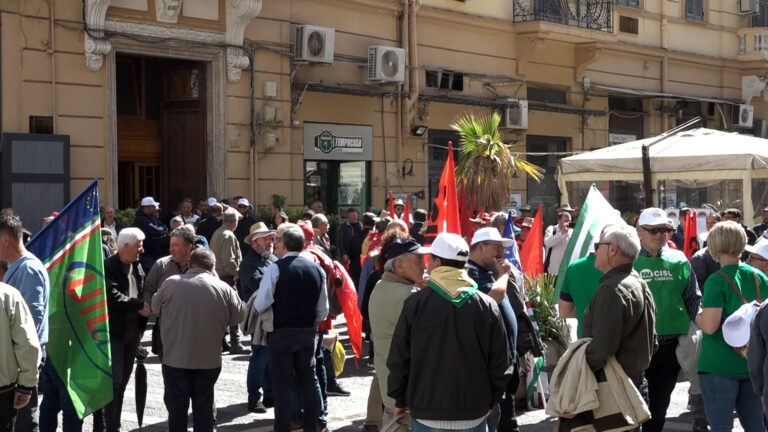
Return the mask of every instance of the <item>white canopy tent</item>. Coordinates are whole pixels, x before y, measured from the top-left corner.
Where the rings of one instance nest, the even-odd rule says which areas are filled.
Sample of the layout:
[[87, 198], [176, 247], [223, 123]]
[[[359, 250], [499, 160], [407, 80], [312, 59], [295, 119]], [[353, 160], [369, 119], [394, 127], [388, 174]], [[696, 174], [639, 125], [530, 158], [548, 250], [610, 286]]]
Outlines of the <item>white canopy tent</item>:
[[[642, 146], [648, 146], [652, 184], [656, 185], [661, 180], [676, 180], [688, 183], [699, 182], [705, 183], [720, 180], [741, 180], [743, 184], [742, 200], [745, 220], [751, 222], [754, 214], [752, 199], [752, 178], [768, 178], [768, 140], [745, 135], [703, 128], [698, 128], [671, 133], [660, 141], [661, 136], [653, 137], [604, 148], [560, 159], [558, 183], [567, 203], [568, 201], [566, 182], [582, 181], [587, 182], [621, 180], [643, 182], [642, 159]], [[654, 193], [654, 201], [658, 200]]]

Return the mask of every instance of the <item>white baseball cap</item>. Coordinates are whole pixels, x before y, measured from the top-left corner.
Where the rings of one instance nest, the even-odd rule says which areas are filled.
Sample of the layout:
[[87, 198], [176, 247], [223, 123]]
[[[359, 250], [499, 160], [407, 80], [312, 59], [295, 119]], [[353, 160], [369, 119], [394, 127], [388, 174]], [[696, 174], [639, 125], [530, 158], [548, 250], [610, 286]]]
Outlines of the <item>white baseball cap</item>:
[[640, 215], [638, 219], [637, 226], [646, 226], [665, 225], [672, 226], [672, 223], [665, 212], [659, 208], [646, 208]]
[[745, 250], [751, 253], [753, 253], [767, 260], [768, 260], [768, 241], [762, 241], [754, 245], [746, 245]]
[[216, 198], [214, 197], [209, 197], [207, 200], [207, 202], [208, 206], [212, 206], [218, 202]]
[[239, 205], [250, 206], [250, 202], [245, 198], [240, 198], [237, 203], [238, 207]]
[[758, 310], [759, 305], [755, 302], [751, 302], [743, 305], [727, 318], [722, 325], [722, 330], [724, 341], [733, 347], [741, 347], [748, 344], [750, 336], [750, 330], [752, 322]]
[[492, 227], [486, 227], [478, 230], [474, 233], [471, 244], [474, 245], [480, 242], [487, 241], [496, 241], [501, 243], [503, 247], [510, 247], [514, 242], [514, 240], [502, 237], [497, 229]]
[[157, 209], [159, 209], [160, 203], [155, 201], [153, 197], [152, 196], [148, 196], [143, 198], [141, 202], [141, 206], [153, 206]]
[[469, 256], [469, 247], [464, 239], [458, 234], [444, 232], [439, 234], [428, 248], [429, 253], [440, 258], [466, 262]]

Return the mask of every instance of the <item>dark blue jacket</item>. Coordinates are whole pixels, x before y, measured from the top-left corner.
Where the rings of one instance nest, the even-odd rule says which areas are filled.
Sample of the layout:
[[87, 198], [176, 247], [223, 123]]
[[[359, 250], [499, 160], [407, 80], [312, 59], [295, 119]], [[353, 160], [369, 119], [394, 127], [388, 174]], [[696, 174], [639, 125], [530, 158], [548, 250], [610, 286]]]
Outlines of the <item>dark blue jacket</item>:
[[136, 213], [134, 221], [134, 226], [138, 228], [145, 234], [145, 238], [143, 242], [144, 253], [140, 256], [140, 262], [145, 274], [148, 273], [154, 263], [160, 258], [169, 254], [169, 232], [166, 226], [162, 224], [158, 218], [154, 216], [147, 216], [140, 208]]
[[271, 255], [266, 259], [252, 249], [245, 257], [241, 263], [239, 270], [239, 275], [237, 283], [238, 292], [242, 300], [246, 302], [250, 299], [251, 295], [258, 290], [265, 271], [271, 264], [277, 261], [276, 255]]
[[[505, 296], [502, 302], [498, 304], [506, 330], [511, 355], [514, 362], [517, 360], [516, 349], [517, 334], [518, 330], [516, 317], [508, 296]], [[473, 261], [469, 260], [466, 267], [468, 275], [478, 284], [478, 290], [485, 294], [489, 293], [496, 279], [491, 271], [485, 269]]]

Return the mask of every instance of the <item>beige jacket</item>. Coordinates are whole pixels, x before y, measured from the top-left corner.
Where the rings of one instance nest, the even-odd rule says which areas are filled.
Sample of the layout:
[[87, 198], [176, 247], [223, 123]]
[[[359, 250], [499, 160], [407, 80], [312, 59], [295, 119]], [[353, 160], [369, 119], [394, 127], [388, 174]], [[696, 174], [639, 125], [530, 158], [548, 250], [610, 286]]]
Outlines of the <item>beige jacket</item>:
[[6, 387], [11, 391], [13, 385], [17, 386], [18, 390], [30, 392], [37, 385], [38, 377], [38, 366], [41, 360], [42, 353], [32, 315], [21, 294], [16, 288], [4, 283], [0, 283], [0, 389]]
[[223, 225], [215, 231], [211, 238], [210, 248], [214, 253], [216, 260], [215, 270], [218, 275], [222, 277], [232, 277], [236, 278], [238, 275], [239, 267], [242, 261], [242, 256], [240, 246], [235, 234], [224, 225]]
[[384, 405], [389, 408], [395, 408], [395, 400], [387, 395], [387, 382], [389, 375], [389, 370], [386, 365], [394, 331], [402, 310], [405, 301], [409, 296], [418, 291], [418, 288], [411, 283], [390, 272], [385, 272], [371, 294], [369, 302], [369, 314], [374, 350], [374, 364], [379, 383], [379, 387]]
[[[569, 419], [587, 411], [592, 411], [592, 418], [599, 419], [619, 415], [626, 421], [627, 425], [612, 430], [632, 430], [650, 418], [650, 414], [639, 392], [613, 356], [609, 358], [604, 368], [606, 382], [599, 383], [586, 361], [586, 347], [591, 340], [590, 338], [582, 338], [572, 343], [555, 368], [550, 385], [551, 394], [546, 409], [548, 415]], [[588, 431], [596, 430], [592, 425], [586, 425], [571, 430]]]

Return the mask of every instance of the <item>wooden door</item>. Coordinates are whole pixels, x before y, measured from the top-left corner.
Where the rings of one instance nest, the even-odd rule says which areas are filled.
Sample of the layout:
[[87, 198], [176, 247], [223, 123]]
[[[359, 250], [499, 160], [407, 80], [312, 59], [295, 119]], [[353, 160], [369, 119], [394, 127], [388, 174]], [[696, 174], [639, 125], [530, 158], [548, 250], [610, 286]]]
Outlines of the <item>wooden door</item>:
[[170, 212], [184, 197], [197, 198], [207, 196], [206, 155], [207, 136], [206, 123], [206, 72], [204, 63], [173, 60], [165, 60], [162, 65], [163, 87], [163, 107], [161, 119], [163, 164], [164, 208]]

